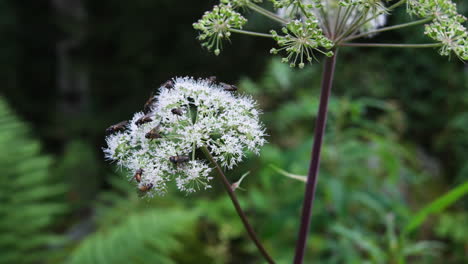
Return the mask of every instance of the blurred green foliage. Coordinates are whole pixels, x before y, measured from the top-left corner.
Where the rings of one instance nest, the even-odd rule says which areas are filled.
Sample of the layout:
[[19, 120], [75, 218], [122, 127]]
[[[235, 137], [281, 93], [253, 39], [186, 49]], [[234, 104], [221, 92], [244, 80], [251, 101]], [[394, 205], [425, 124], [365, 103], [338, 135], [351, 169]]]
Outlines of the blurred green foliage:
[[52, 253], [51, 247], [56, 247], [61, 243], [58, 234], [54, 234], [52, 227], [57, 223], [58, 217], [66, 212], [67, 208], [64, 201], [65, 185], [53, 180], [49, 172], [52, 162], [52, 158], [41, 153], [41, 147], [39, 142], [30, 136], [30, 129], [14, 115], [2, 97], [0, 99], [0, 156], [0, 263], [37, 263], [51, 257]]
[[95, 195], [98, 191], [99, 185], [99, 178], [83, 177], [83, 175], [99, 175], [101, 165], [99, 160], [100, 158], [94, 150], [94, 148], [85, 142], [79, 140], [75, 140], [68, 143], [61, 158], [58, 160], [53, 173], [67, 184], [70, 205], [75, 209], [84, 207], [91, 202], [95, 200]]
[[[148, 263], [155, 259], [159, 263], [178, 263], [181, 258], [176, 256], [181, 254], [189, 242], [190, 237], [193, 241], [194, 234], [185, 232], [189, 230], [194, 230], [196, 213], [192, 210], [184, 210], [173, 207], [169, 210], [145, 206], [141, 206], [142, 200], [129, 190], [127, 180], [113, 178], [113, 183], [116, 190], [120, 190], [120, 194], [116, 192], [105, 192], [100, 196], [96, 219], [98, 224], [98, 231], [84, 240], [75, 250], [68, 263], [74, 264], [137, 263]], [[193, 262], [200, 258], [194, 256], [189, 258]]]
[[[150, 200], [137, 198], [133, 185], [103, 160], [104, 129], [140, 109], [152, 90], [168, 78], [182, 75], [207, 76], [216, 74], [221, 81], [238, 83], [241, 92], [253, 95], [260, 103], [269, 138], [259, 157], [253, 156], [229, 175], [232, 182], [237, 181], [244, 172], [251, 171], [241, 185], [247, 191], [238, 191], [239, 197], [261, 238], [278, 263], [291, 263], [304, 188], [303, 183], [283, 176], [273, 169], [271, 164], [295, 174], [305, 175], [308, 167], [322, 65], [318, 63], [297, 72], [275, 60], [270, 61], [266, 52], [274, 44], [268, 40], [236, 36], [218, 58], [200, 48], [191, 24], [212, 5], [212, 1], [183, 1], [183, 8], [175, 8], [172, 0], [156, 1], [82, 1], [87, 13], [85, 25], [73, 26], [73, 19], [57, 14], [50, 1], [24, 1], [6, 0], [0, 2], [0, 39], [4, 45], [0, 51], [2, 94], [13, 108], [30, 123], [31, 130], [16, 119], [4, 102], [0, 103], [0, 202], [0, 263], [99, 263], [123, 261], [135, 263], [259, 263], [261, 259], [245, 232], [230, 202], [219, 185], [210, 191], [188, 196], [173, 193]], [[455, 59], [440, 58], [434, 50], [344, 49], [339, 51], [336, 78], [331, 102], [317, 195], [306, 262], [335, 263], [436, 263], [459, 264], [468, 262], [467, 200], [463, 199], [428, 217], [411, 232], [402, 232], [419, 210], [468, 179], [468, 74], [466, 66]], [[72, 65], [88, 73], [87, 89], [69, 94], [57, 88], [57, 43], [76, 33], [77, 28], [87, 30], [83, 43], [71, 51]], [[379, 35], [371, 41], [417, 43], [426, 41], [417, 27]], [[250, 15], [257, 28], [266, 28], [263, 18]], [[80, 103], [83, 107], [71, 112], [63, 111], [61, 105], [75, 106]], [[397, 14], [389, 19], [402, 22], [409, 18]], [[174, 27], [165, 26], [169, 19], [178, 21]], [[466, 12], [468, 4], [460, 1], [459, 6]], [[42, 154], [39, 145], [55, 156]]]

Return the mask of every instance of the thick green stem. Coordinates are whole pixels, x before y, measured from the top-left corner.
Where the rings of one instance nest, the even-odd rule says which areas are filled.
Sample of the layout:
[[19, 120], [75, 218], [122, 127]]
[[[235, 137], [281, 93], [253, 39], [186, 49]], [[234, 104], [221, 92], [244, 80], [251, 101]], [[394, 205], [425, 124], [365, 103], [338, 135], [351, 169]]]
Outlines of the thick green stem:
[[251, 239], [255, 244], [260, 252], [268, 263], [272, 264], [276, 263], [267, 252], [261, 243], [252, 227], [249, 222], [246, 215], [242, 209], [233, 189], [231, 185], [225, 175], [222, 169], [219, 165], [215, 160], [207, 148], [208, 147], [202, 147], [201, 149], [209, 161], [214, 165], [219, 177], [233, 204], [241, 220]]

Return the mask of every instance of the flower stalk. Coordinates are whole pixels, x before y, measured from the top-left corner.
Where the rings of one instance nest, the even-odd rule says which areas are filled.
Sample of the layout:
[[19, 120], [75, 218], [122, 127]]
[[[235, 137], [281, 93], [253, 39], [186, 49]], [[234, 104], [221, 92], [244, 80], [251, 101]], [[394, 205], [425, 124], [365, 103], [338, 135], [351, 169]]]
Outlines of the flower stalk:
[[444, 44], [438, 43], [434, 43], [414, 44], [403, 44], [383, 43], [342, 43], [338, 46], [349, 47], [376, 47], [397, 48], [431, 48], [440, 47]]
[[219, 164], [215, 160], [206, 146], [200, 148], [204, 154], [209, 161], [213, 164], [221, 181], [233, 204], [235, 208], [237, 213], [241, 219], [244, 226], [249, 236], [256, 246], [262, 255], [268, 263], [273, 264], [275, 263], [271, 256], [268, 253], [260, 241], [254, 230], [250, 224], [246, 215], [242, 209], [234, 191], [232, 187]]
[[254, 11], [267, 17], [281, 24], [286, 24], [290, 22], [290, 21], [287, 20], [257, 5], [253, 3], [250, 3], [246, 6], [248, 7]]
[[430, 22], [433, 18], [431, 17], [429, 18], [422, 19], [415, 21], [401, 24], [397, 25], [384, 27], [374, 30], [365, 32], [345, 38], [344, 41], [348, 41], [360, 38], [365, 36], [374, 35], [374, 34], [383, 32], [388, 31], [395, 30], [412, 26], [427, 23], [425, 22]]
[[315, 134], [310, 165], [308, 173], [304, 198], [303, 203], [302, 213], [298, 238], [296, 245], [296, 251], [294, 260], [294, 264], [302, 264], [303, 262], [308, 235], [310, 227], [310, 221], [312, 213], [313, 201], [314, 201], [319, 169], [321, 147], [322, 147], [326, 124], [328, 108], [328, 104], [332, 87], [336, 61], [337, 53], [336, 49], [333, 56], [325, 59], [324, 72], [323, 70], [322, 80], [320, 100], [317, 118], [315, 128]]
[[269, 34], [262, 33], [250, 31], [237, 29], [230, 29], [231, 32], [247, 35], [258, 37], [274, 38], [273, 37], [273, 35]]

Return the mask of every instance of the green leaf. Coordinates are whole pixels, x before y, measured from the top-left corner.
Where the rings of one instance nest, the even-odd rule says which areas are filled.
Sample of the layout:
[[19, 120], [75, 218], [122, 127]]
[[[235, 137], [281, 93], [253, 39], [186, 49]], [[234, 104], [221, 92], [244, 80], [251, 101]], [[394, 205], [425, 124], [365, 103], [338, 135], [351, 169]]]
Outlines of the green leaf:
[[374, 261], [373, 263], [384, 263], [385, 258], [386, 260], [385, 254], [379, 247], [376, 242], [371, 239], [367, 236], [360, 232], [356, 230], [350, 229], [344, 226], [338, 224], [334, 226], [333, 225], [332, 230], [340, 236], [349, 240], [354, 244], [359, 247], [360, 250], [367, 252]]
[[441, 212], [443, 210], [454, 203], [461, 198], [467, 194], [468, 194], [468, 181], [458, 186], [444, 195], [440, 197], [422, 209], [412, 217], [407, 225], [405, 226], [404, 231], [405, 233], [409, 233], [413, 231], [421, 225], [426, 219], [429, 215]]
[[307, 180], [307, 176], [299, 175], [290, 173], [284, 170], [279, 168], [272, 164], [270, 164], [270, 167], [274, 169], [276, 171], [284, 176], [297, 180], [304, 182], [308, 181]]

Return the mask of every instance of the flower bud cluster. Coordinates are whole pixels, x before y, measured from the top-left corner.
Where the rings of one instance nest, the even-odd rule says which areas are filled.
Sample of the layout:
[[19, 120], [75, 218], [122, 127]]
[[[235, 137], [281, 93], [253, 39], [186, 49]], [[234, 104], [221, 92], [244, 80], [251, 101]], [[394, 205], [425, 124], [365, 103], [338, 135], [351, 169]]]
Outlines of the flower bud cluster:
[[279, 49], [274, 48], [269, 52], [276, 54], [280, 51], [284, 50], [288, 55], [283, 58], [283, 62], [290, 62], [291, 67], [299, 66], [301, 68], [305, 67], [305, 62], [311, 62], [314, 57], [314, 51], [318, 51], [327, 55], [328, 56], [332, 56], [334, 52], [324, 52], [319, 49], [321, 48], [330, 49], [335, 45], [332, 41], [325, 37], [319, 25], [318, 20], [314, 19], [306, 19], [305, 21], [295, 20], [287, 24], [282, 30], [285, 35], [279, 35], [276, 31], [272, 30], [271, 33], [281, 48]]
[[139, 189], [150, 195], [157, 194], [162, 194], [166, 192], [168, 182], [174, 181], [180, 191], [190, 193], [200, 189], [210, 188], [210, 168], [196, 151], [201, 148], [206, 148], [210, 152], [214, 159], [224, 167], [230, 169], [243, 159], [247, 150], [258, 154], [260, 148], [265, 142], [265, 130], [259, 119], [260, 112], [256, 108], [256, 102], [249, 97], [234, 94], [221, 85], [216, 84], [208, 80], [196, 80], [187, 77], [174, 79], [169, 87], [160, 87], [158, 95], [151, 99], [150, 112], [146, 114], [141, 112], [136, 113], [125, 129], [116, 133], [109, 135], [106, 139], [108, 147], [104, 151], [107, 158], [130, 171], [129, 178], [135, 178]]
[[[222, 4], [215, 6], [211, 12], [206, 12], [198, 22], [193, 24], [194, 28], [200, 31], [198, 38], [208, 50], [212, 50], [217, 55], [219, 55], [222, 47], [222, 40], [225, 39], [229, 40], [231, 34], [230, 29], [241, 29], [247, 21], [242, 15], [234, 10], [232, 4]], [[240, 3], [246, 1], [235, 1]]]
[[463, 60], [468, 60], [468, 34], [466, 28], [463, 24], [467, 18], [457, 13], [457, 8], [456, 4], [449, 0], [408, 0], [407, 5], [407, 11], [411, 14], [427, 18], [433, 18], [433, 21], [425, 26], [425, 34], [431, 38], [441, 43], [442, 46], [440, 50], [441, 55], [449, 56], [453, 52], [460, 58]]
[[[334, 45], [323, 33], [318, 21], [311, 13], [306, 19], [298, 20], [284, 20], [288, 21], [283, 29], [284, 35], [280, 35], [273, 30], [271, 36], [278, 44], [280, 48], [271, 50], [271, 53], [277, 53], [284, 50], [287, 54], [283, 59], [284, 62], [288, 62], [292, 67], [297, 66], [303, 68], [306, 62], [311, 62], [314, 57], [314, 51], [318, 51], [331, 57], [332, 51], [323, 51], [320, 49], [331, 49]], [[215, 52], [217, 56], [220, 52], [222, 38], [228, 38], [232, 29], [241, 29], [247, 21], [242, 16], [232, 9], [246, 7], [255, 8], [256, 4], [263, 2], [260, 0], [221, 0], [221, 4], [214, 7], [213, 11], [207, 12], [198, 22], [194, 24], [194, 28], [201, 31], [199, 38], [202, 42], [202, 45]], [[275, 8], [286, 8], [290, 6], [298, 10], [303, 1], [295, 0], [270, 0], [273, 4]], [[306, 9], [318, 8], [322, 5], [320, 0], [307, 1]], [[234, 16], [229, 19], [228, 16]], [[275, 15], [271, 13], [267, 15]]]
[[435, 17], [448, 16], [448, 17], [457, 15], [457, 8], [456, 4], [449, 0], [407, 0], [407, 9], [408, 13], [422, 17]]
[[[285, 51], [282, 61], [288, 63], [293, 67], [297, 66], [301, 68], [308, 62], [313, 61], [315, 51], [329, 56], [333, 54], [330, 49], [343, 43], [357, 38], [374, 36], [376, 33], [418, 24], [418, 22], [402, 24], [382, 30], [377, 29], [384, 26], [391, 11], [405, 2], [401, 0], [386, 8], [386, 4], [392, 0], [270, 0], [276, 12], [272, 12], [258, 5], [263, 0], [221, 0], [221, 4], [215, 7], [213, 11], [206, 13], [201, 20], [194, 24], [195, 28], [201, 31], [199, 38], [207, 48], [219, 55], [221, 47], [221, 40], [229, 38], [230, 32], [243, 33], [249, 35], [273, 38], [280, 47], [269, 50], [274, 54]], [[429, 19], [433, 22], [426, 26], [425, 34], [440, 43], [442, 55], [449, 55], [453, 52], [463, 60], [468, 60], [468, 36], [463, 25], [466, 18], [457, 13], [456, 4], [449, 0], [406, 0], [408, 13]], [[232, 10], [236, 8], [250, 9], [281, 24], [284, 32], [277, 32], [273, 30], [268, 34], [241, 30], [247, 21], [241, 15]]]

